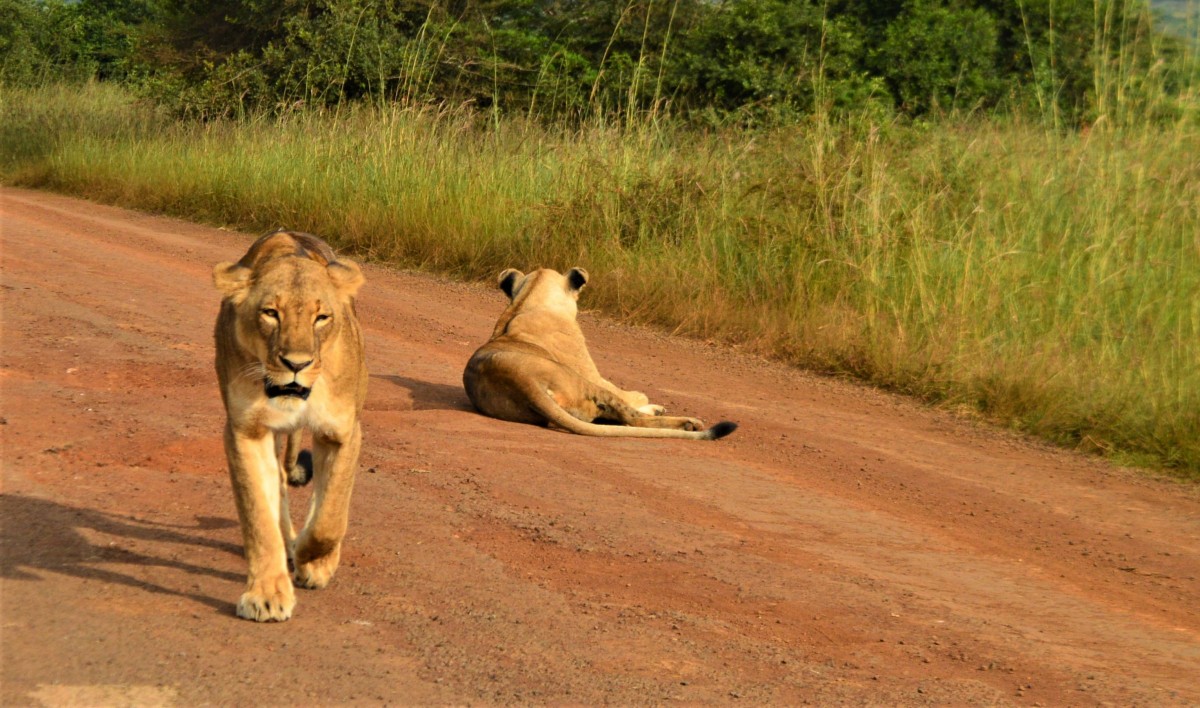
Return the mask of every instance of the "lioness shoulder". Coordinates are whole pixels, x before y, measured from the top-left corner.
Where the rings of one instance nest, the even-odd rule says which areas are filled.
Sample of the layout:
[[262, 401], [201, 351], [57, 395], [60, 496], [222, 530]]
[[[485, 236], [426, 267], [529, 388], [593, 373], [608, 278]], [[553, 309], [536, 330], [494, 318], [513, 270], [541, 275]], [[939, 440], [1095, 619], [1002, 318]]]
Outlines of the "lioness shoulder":
[[[326, 585], [336, 570], [347, 525], [350, 494], [361, 445], [360, 417], [366, 394], [367, 378], [363, 339], [355, 310], [355, 297], [364, 280], [361, 270], [351, 260], [339, 259], [323, 240], [305, 233], [279, 231], [259, 238], [239, 261], [215, 266], [212, 279], [223, 296], [215, 328], [217, 375], [227, 417], [224, 436], [225, 449], [249, 567], [247, 585], [237, 605], [237, 615], [257, 621], [288, 620], [294, 607], [293, 577], [288, 575], [288, 559], [294, 562], [294, 583], [314, 589]], [[288, 481], [304, 481], [295, 467], [302, 430], [312, 431], [316, 492], [308, 521], [297, 537], [293, 530], [288, 509]]]
[[737, 425], [726, 421], [707, 429], [695, 418], [663, 415], [663, 407], [651, 404], [641, 392], [622, 390], [601, 376], [589, 352], [577, 319], [579, 293], [588, 281], [588, 272], [576, 267], [564, 275], [548, 268], [525, 274], [512, 268], [500, 273], [499, 286], [511, 300], [494, 327], [491, 338], [469, 359], [464, 374], [464, 386], [472, 403], [481, 413], [506, 421], [550, 425], [583, 435], [699, 439], [718, 439], [734, 431]]

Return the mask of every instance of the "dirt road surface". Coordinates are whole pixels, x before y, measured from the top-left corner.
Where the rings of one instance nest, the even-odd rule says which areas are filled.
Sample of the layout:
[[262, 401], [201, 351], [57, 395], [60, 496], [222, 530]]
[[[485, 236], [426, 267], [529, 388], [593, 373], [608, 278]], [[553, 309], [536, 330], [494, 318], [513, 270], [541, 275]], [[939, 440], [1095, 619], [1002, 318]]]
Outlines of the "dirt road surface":
[[[212, 327], [219, 299], [208, 278], [215, 262], [239, 258], [254, 237], [51, 195], [0, 190], [3, 245], [2, 439], [2, 704], [67, 705], [570, 703], [1200, 705], [1200, 501], [1195, 490], [1038, 445], [860, 386], [807, 375], [723, 348], [581, 318], [601, 372], [678, 412], [741, 423], [737, 433], [719, 442], [600, 440], [487, 419], [471, 411], [459, 378], [466, 359], [488, 334], [505, 301], [496, 289], [370, 266], [360, 302], [371, 371], [364, 449], [341, 570], [325, 591], [301, 591], [292, 621], [260, 626], [233, 616], [246, 571], [221, 445], [222, 413], [213, 370]], [[291, 507], [305, 509], [306, 488]]]

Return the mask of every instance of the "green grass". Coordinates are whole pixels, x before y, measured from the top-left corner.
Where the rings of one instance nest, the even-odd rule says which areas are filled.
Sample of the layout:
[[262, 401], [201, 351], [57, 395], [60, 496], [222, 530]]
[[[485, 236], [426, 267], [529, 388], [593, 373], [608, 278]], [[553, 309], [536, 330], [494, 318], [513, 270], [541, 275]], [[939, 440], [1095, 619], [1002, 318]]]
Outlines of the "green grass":
[[584, 303], [629, 321], [658, 325], [680, 333], [740, 343], [781, 360], [823, 371], [845, 373], [934, 402], [977, 410], [992, 420], [1057, 442], [1171, 470], [1182, 478], [1200, 478], [1200, 135], [1192, 121], [1064, 133], [1012, 119], [959, 119], [921, 126], [824, 119], [770, 132], [700, 132], [671, 127], [549, 129], [516, 119], [493, 122], [434, 110], [366, 109], [237, 122], [175, 123], [109, 86], [5, 92], [0, 110], [0, 180], [256, 231], [280, 227], [308, 230], [371, 259], [489, 281], [504, 267], [585, 266], [594, 278]]

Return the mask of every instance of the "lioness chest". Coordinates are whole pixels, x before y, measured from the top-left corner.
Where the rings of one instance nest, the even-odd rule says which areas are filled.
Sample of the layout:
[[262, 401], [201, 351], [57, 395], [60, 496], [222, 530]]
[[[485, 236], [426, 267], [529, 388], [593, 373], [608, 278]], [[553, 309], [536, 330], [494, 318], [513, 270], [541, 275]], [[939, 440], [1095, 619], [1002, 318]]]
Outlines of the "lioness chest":
[[301, 429], [311, 430], [314, 434], [331, 439], [340, 439], [348, 435], [357, 417], [353, 404], [337, 400], [331, 395], [330, 388], [324, 380], [317, 380], [307, 400], [291, 396], [272, 398], [256, 396], [254, 401], [247, 406], [239, 417], [251, 428], [259, 427], [278, 433], [286, 433]]

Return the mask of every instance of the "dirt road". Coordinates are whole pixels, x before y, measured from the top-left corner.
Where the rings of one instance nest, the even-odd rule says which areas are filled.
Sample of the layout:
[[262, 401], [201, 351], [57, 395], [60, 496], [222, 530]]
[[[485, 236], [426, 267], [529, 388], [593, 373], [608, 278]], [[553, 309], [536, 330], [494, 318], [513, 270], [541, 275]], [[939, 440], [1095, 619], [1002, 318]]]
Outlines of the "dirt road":
[[[678, 412], [741, 423], [735, 435], [718, 442], [598, 440], [487, 419], [471, 412], [459, 379], [466, 359], [488, 334], [505, 301], [498, 290], [369, 266], [360, 304], [372, 369], [362, 461], [342, 568], [328, 590], [299, 592], [295, 617], [285, 624], [257, 625], [233, 617], [245, 570], [220, 440], [223, 418], [212, 366], [211, 330], [219, 299], [208, 278], [213, 263], [239, 257], [253, 237], [44, 194], [0, 190], [3, 245], [2, 445], [2, 704], [660, 703], [670, 701], [759, 704], [1200, 704], [1200, 498], [1194, 490], [1031, 444], [895, 397], [786, 369], [728, 350], [582, 318], [600, 371]], [[291, 507], [303, 511], [307, 489]]]

